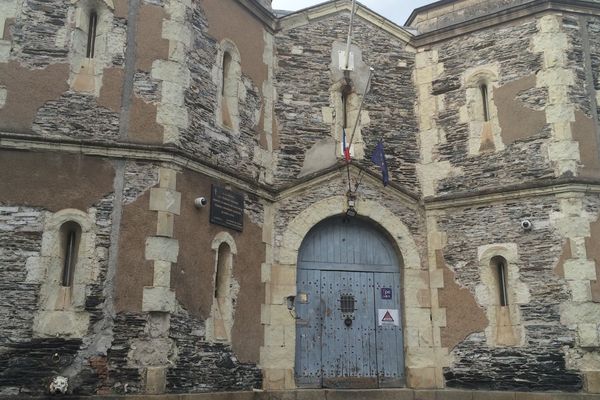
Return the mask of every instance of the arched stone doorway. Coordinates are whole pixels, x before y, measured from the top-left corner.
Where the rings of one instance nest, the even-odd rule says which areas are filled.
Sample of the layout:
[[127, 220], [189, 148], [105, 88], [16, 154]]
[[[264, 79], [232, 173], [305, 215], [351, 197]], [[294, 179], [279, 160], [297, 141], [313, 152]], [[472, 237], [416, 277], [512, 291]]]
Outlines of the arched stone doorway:
[[311, 229], [302, 242], [298, 255], [297, 271], [295, 376], [297, 385], [302, 387], [371, 388], [405, 386], [402, 312], [401, 275], [402, 261], [388, 237], [379, 227], [365, 219], [336, 216], [324, 220]]

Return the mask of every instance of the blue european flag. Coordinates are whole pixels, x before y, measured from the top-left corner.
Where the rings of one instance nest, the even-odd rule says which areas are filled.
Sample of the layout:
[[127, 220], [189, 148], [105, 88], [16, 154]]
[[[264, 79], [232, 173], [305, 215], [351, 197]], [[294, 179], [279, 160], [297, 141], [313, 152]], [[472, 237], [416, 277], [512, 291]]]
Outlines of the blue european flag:
[[387, 164], [385, 156], [384, 149], [383, 141], [379, 140], [372, 155], [371, 160], [372, 162], [380, 167], [382, 174], [382, 179], [384, 186], [387, 186], [389, 182], [389, 176]]

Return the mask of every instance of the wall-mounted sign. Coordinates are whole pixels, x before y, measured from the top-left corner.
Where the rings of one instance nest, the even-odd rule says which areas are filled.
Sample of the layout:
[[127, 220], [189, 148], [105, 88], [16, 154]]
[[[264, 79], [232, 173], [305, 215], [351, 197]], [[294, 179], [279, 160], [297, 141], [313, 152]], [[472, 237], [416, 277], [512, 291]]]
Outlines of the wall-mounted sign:
[[241, 232], [243, 229], [244, 207], [244, 197], [243, 193], [234, 192], [213, 184], [211, 189], [210, 222], [212, 223], [236, 230]]
[[381, 288], [381, 299], [385, 300], [389, 300], [392, 299], [392, 288]]
[[400, 323], [399, 318], [399, 309], [378, 309], [378, 326], [399, 326]]

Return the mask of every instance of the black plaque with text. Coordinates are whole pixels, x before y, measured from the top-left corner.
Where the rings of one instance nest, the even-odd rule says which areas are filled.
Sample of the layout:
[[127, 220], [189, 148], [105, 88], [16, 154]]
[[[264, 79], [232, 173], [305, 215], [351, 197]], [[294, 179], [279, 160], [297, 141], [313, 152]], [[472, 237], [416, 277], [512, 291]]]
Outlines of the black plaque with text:
[[212, 184], [211, 193], [210, 216], [210, 222], [219, 225], [236, 230], [241, 232], [243, 229], [244, 205], [244, 196], [242, 193], [234, 192]]

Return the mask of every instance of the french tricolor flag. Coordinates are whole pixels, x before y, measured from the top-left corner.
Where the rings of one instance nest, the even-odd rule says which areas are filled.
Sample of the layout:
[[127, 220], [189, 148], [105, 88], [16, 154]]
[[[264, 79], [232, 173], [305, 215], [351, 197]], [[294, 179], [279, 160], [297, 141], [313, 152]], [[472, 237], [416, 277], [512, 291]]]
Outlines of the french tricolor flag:
[[344, 159], [348, 162], [351, 160], [350, 149], [350, 145], [347, 146], [346, 131], [344, 127], [343, 129], [343, 136], [342, 140], [343, 150]]

